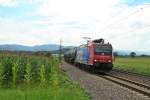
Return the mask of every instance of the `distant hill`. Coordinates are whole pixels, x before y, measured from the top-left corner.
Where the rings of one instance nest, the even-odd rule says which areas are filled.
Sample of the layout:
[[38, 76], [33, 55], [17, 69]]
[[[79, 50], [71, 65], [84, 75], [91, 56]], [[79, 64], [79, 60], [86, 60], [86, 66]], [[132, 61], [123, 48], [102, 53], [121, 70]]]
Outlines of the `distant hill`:
[[[4, 45], [0, 45], [0, 50], [15, 51], [54, 51], [59, 50], [59, 48], [60, 46], [56, 44], [47, 44], [43, 45], [29, 46], [20, 45], [14, 44], [8, 44]], [[69, 48], [72, 46], [62, 46], [62, 48]]]
[[[42, 45], [28, 46], [13, 44], [8, 44], [4, 45], [0, 45], [0, 50], [13, 51], [34, 51], [32, 52], [39, 51], [51, 51], [53, 53], [59, 53], [59, 45], [57, 44], [46, 44]], [[113, 51], [116, 52], [120, 55], [128, 55], [133, 51], [126, 50], [117, 50]], [[150, 52], [144, 52], [138, 51], [134, 51], [137, 55], [144, 55], [142, 54], [146, 55], [150, 55]], [[68, 51], [67, 50], [67, 48], [71, 48], [74, 46], [62, 46], [62, 52]]]

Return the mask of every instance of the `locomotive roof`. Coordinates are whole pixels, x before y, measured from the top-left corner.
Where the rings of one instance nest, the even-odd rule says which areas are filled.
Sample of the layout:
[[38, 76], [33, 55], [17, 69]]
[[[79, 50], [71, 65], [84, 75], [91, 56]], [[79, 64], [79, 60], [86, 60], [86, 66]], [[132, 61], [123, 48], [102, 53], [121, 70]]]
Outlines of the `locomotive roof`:
[[97, 43], [101, 43], [104, 44], [104, 39], [100, 38], [101, 39], [96, 39], [91, 42]]
[[109, 43], [102, 44], [98, 43], [94, 43], [93, 45], [97, 47], [103, 47], [108, 48], [112, 48], [112, 45]]
[[102, 43], [104, 44], [100, 43], [92, 43], [95, 45], [112, 45], [109, 43]]

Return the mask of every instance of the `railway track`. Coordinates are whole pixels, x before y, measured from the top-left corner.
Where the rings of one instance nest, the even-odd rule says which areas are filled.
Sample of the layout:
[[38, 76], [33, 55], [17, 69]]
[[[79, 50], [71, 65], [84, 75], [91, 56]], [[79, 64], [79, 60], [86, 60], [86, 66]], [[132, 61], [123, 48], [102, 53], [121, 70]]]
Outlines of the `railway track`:
[[150, 76], [147, 75], [143, 75], [136, 73], [128, 71], [127, 71], [116, 69], [111, 70], [114, 72], [127, 74], [129, 75], [133, 75], [139, 77], [146, 78], [150, 78]]
[[97, 75], [105, 79], [120, 85], [127, 88], [139, 93], [144, 95], [150, 98], [150, 86], [145, 84], [140, 83], [130, 80], [120, 77], [111, 75], [112, 74], [108, 74], [104, 75]]
[[131, 80], [137, 83], [137, 82], [140, 83], [150, 86], [150, 76], [146, 75], [143, 75], [139, 74], [126, 71], [113, 69], [113, 70], [108, 73], [114, 76], [118, 76], [126, 79]]
[[[113, 75], [112, 73], [106, 73], [103, 75], [101, 75], [97, 73], [92, 73], [93, 74], [98, 76], [102, 78], [110, 81], [119, 85], [127, 88], [140, 94], [142, 94], [148, 97], [149, 99], [150, 97], [150, 85], [144, 84], [137, 81], [135, 81], [125, 78]], [[131, 75], [129, 76], [136, 75], [142, 77], [146, 77], [141, 75], [129, 73]], [[80, 69], [90, 73], [92, 72], [88, 71], [90, 70], [81, 69], [80, 67]], [[119, 71], [115, 71], [119, 73], [123, 73], [125, 72]], [[126, 72], [124, 73], [128, 74], [128, 72]]]

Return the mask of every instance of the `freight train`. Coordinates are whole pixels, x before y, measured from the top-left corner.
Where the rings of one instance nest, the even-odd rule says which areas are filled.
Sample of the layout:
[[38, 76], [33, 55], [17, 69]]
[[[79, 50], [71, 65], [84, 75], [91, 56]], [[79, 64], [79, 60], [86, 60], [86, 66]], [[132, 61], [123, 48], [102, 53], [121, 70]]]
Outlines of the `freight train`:
[[76, 47], [69, 50], [64, 54], [64, 58], [66, 62], [72, 63], [76, 65], [81, 66], [93, 71], [108, 71], [112, 70], [113, 66], [113, 52], [112, 54], [113, 50], [112, 45], [110, 43], [106, 43], [105, 44], [104, 39], [97, 39], [95, 40], [86, 42], [88, 43], [86, 44], [81, 45], [78, 47]]

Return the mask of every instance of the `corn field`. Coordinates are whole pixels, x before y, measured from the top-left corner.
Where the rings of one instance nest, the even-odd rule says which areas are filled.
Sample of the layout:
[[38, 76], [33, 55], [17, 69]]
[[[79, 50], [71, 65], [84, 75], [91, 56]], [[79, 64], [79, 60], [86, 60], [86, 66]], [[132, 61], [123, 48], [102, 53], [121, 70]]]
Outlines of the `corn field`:
[[[57, 75], [58, 64], [58, 60], [55, 59], [51, 57], [51, 58], [46, 57], [42, 56], [29, 55], [25, 55], [9, 54], [0, 54], [0, 86], [3, 87], [16, 87], [21, 86], [36, 85], [34, 84], [44, 86], [52, 82], [52, 78]], [[53, 82], [56, 84], [57, 84], [57, 82]]]

